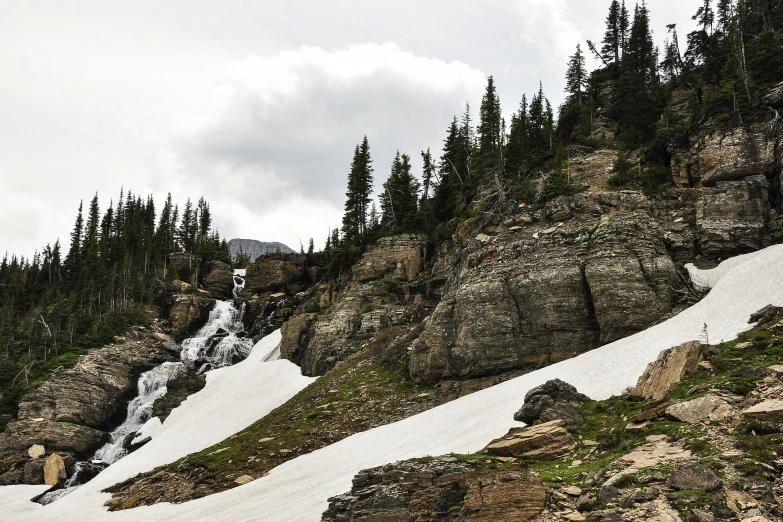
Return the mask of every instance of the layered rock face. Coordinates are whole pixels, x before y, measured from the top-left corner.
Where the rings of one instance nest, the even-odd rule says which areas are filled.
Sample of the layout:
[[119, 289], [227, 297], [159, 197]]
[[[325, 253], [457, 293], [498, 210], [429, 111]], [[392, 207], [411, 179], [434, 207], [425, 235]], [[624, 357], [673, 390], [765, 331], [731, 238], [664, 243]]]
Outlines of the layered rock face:
[[211, 296], [217, 299], [227, 300], [233, 297], [234, 282], [233, 271], [230, 266], [224, 263], [216, 263], [204, 281], [203, 288], [209, 292]]
[[421, 280], [426, 242], [421, 236], [403, 235], [383, 239], [354, 266], [351, 279], [342, 291], [336, 292], [329, 286], [320, 289], [322, 307], [327, 309], [319, 313], [303, 313], [286, 322], [282, 328], [281, 357], [289, 359], [300, 365], [304, 375], [322, 375], [339, 361], [362, 348], [363, 343], [384, 327], [413, 322], [418, 319], [416, 307], [423, 299], [426, 284]]
[[475, 461], [462, 461], [450, 456], [422, 461], [405, 461], [363, 471], [355, 476], [350, 494], [329, 498], [330, 506], [321, 518], [323, 522], [362, 521], [401, 521], [418, 520], [441, 521], [533, 521], [544, 509], [547, 497], [546, 490], [538, 477], [515, 466], [498, 469], [483, 469]]
[[678, 186], [689, 187], [714, 186], [721, 181], [737, 181], [749, 176], [758, 175], [772, 176], [779, 170], [780, 159], [776, 152], [779, 139], [767, 135], [765, 129], [753, 127], [749, 129], [735, 128], [725, 132], [715, 132], [702, 134], [693, 139], [689, 150], [675, 153], [672, 162], [672, 170], [674, 181]]
[[115, 416], [122, 410], [124, 403], [136, 390], [136, 381], [140, 373], [177, 356], [167, 346], [168, 342], [164, 336], [156, 336], [148, 329], [138, 327], [133, 329], [123, 338], [118, 338], [115, 344], [92, 350], [80, 358], [73, 368], [56, 372], [45, 382], [24, 396], [19, 405], [18, 419], [8, 424], [7, 430], [0, 435], [0, 456], [23, 455], [33, 444], [40, 444], [48, 451], [62, 451], [81, 456], [91, 455], [106, 439]]
[[545, 208], [542, 217], [561, 219], [560, 224], [501, 227], [495, 237], [472, 242], [463, 251], [461, 261], [443, 299], [427, 322], [423, 333], [411, 347], [410, 374], [417, 382], [433, 382], [443, 378], [484, 375], [516, 368], [541, 366], [564, 359], [641, 330], [671, 311], [672, 301], [671, 289], [680, 285], [675, 266], [664, 244], [664, 233], [658, 222], [649, 215], [650, 203], [641, 194], [630, 192], [615, 193], [589, 193], [556, 200]]
[[209, 314], [215, 304], [215, 299], [210, 298], [199, 295], [176, 294], [169, 308], [168, 313], [172, 333], [176, 339], [182, 340], [205, 324], [209, 317]]

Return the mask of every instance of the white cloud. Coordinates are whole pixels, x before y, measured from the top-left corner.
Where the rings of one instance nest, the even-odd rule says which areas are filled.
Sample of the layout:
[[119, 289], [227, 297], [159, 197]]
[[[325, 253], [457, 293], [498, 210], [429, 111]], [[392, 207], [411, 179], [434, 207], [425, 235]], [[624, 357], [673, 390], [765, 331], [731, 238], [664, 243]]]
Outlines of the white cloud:
[[249, 57], [230, 65], [218, 83], [222, 104], [199, 130], [179, 139], [165, 164], [179, 165], [178, 184], [192, 192], [200, 190], [213, 200], [230, 201], [249, 212], [240, 223], [229, 214], [222, 217], [225, 231], [243, 230], [242, 235], [297, 244], [315, 233], [325, 236], [327, 226], [338, 226], [353, 148], [367, 133], [374, 162], [377, 187], [385, 180], [396, 149], [418, 160], [420, 149], [438, 148], [453, 114], [460, 112], [465, 101], [479, 99], [486, 79], [483, 72], [458, 62], [449, 63], [408, 53], [392, 43], [356, 45], [333, 51], [308, 46], [271, 57]]
[[521, 38], [529, 45], [535, 47], [549, 65], [558, 70], [563, 68], [569, 56], [573, 54], [577, 44], [585, 42], [581, 29], [569, 18], [569, 13], [574, 12], [567, 5], [565, 0], [521, 0], [519, 4], [519, 13], [522, 25]]

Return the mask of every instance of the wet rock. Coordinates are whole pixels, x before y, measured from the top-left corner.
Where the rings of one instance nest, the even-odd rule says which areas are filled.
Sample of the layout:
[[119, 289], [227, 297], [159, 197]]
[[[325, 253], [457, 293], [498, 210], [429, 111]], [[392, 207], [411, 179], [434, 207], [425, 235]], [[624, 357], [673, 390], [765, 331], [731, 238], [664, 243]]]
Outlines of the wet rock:
[[24, 453], [34, 444], [44, 445], [48, 450], [64, 452], [87, 457], [105, 442], [107, 435], [106, 430], [110, 428], [115, 414], [125, 407], [125, 401], [135, 393], [138, 375], [170, 359], [172, 355], [163, 342], [146, 329], [131, 329], [119, 343], [89, 350], [87, 354], [80, 357], [73, 368], [57, 371], [45, 382], [23, 396], [19, 405], [18, 420], [10, 423], [5, 431], [0, 436], [0, 455]]
[[513, 416], [515, 420], [530, 424], [538, 420], [545, 422], [556, 420], [563, 420], [567, 426], [581, 426], [585, 423], [581, 407], [582, 403], [590, 401], [589, 397], [578, 392], [575, 387], [558, 379], [554, 379], [532, 389], [525, 395], [523, 407]]
[[649, 364], [630, 394], [633, 397], [646, 400], [652, 399], [659, 400], [665, 398], [670, 390], [674, 387], [687, 372], [695, 370], [702, 357], [702, 344], [696, 340], [662, 351], [655, 362]]
[[489, 454], [504, 457], [513, 457], [528, 460], [549, 460], [562, 457], [570, 452], [576, 445], [572, 436], [564, 429], [565, 423], [559, 419], [530, 427], [514, 430], [500, 440], [489, 445], [486, 449]]
[[678, 490], [698, 490], [708, 492], [720, 487], [721, 481], [711, 469], [696, 463], [688, 463], [677, 468], [670, 476], [667, 485], [671, 488]]
[[24, 467], [23, 482], [26, 484], [31, 484], [35, 485], [40, 484], [44, 484], [44, 473], [45, 463], [44, 459], [37, 458], [33, 458], [26, 463]]
[[60, 455], [54, 453], [46, 459], [43, 472], [44, 474], [44, 481], [46, 485], [53, 486], [62, 486], [67, 478], [66, 468], [64, 460]]
[[173, 301], [168, 310], [168, 316], [171, 322], [171, 327], [172, 333], [175, 339], [181, 340], [194, 333], [207, 322], [210, 312], [216, 303], [214, 299], [198, 295], [192, 295], [178, 294], [174, 296]]

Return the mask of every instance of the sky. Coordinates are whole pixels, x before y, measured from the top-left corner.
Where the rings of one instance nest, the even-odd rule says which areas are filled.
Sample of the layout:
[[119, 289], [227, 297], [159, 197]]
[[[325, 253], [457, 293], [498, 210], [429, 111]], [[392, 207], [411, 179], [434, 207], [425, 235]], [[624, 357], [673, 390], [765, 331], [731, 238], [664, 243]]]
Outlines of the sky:
[[[354, 147], [367, 134], [374, 163], [376, 188], [386, 180], [396, 150], [411, 155], [416, 173], [420, 168], [420, 151], [430, 148], [437, 157], [450, 120], [470, 103], [475, 116], [488, 75], [494, 76], [504, 113], [514, 112], [523, 94], [537, 93], [539, 81], [555, 107], [562, 101], [566, 62], [578, 43], [601, 40], [609, 0], [431, 0], [299, 0], [275, 1], [137, 0], [128, 3], [93, 0], [0, 0], [0, 201], [0, 250], [27, 256], [58, 238], [66, 245], [80, 200], [88, 201], [98, 192], [102, 211], [124, 188], [145, 196], [152, 193], [160, 209], [168, 192], [178, 204], [204, 197], [210, 203], [214, 225], [223, 236], [282, 242], [295, 249], [312, 237], [320, 248], [330, 228], [340, 225], [347, 176]], [[662, 44], [668, 23], [676, 22], [681, 36], [691, 27], [698, 0], [648, 0], [656, 42]]]

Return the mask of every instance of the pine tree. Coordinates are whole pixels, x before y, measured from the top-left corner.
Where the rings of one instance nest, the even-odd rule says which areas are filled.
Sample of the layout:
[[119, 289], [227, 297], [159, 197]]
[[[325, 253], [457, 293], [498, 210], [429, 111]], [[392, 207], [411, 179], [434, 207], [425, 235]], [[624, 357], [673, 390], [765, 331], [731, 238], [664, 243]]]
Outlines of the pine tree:
[[348, 179], [348, 186], [346, 194], [345, 210], [342, 229], [345, 239], [352, 244], [361, 244], [363, 235], [367, 229], [367, 213], [370, 202], [373, 182], [373, 171], [367, 136], [365, 136], [361, 144], [356, 146]]
[[394, 159], [389, 177], [383, 185], [383, 191], [380, 195], [382, 218], [381, 222], [386, 229], [396, 232], [411, 232], [418, 229], [418, 199], [419, 183], [412, 174], [409, 156], [398, 151]]
[[576, 51], [569, 61], [566, 74], [566, 85], [565, 90], [571, 97], [577, 101], [580, 106], [582, 105], [583, 92], [587, 85], [587, 75], [585, 58], [581, 50], [581, 46], [577, 43]]
[[602, 44], [601, 55], [606, 62], [611, 63], [618, 63], [620, 59], [620, 48], [622, 40], [621, 19], [621, 7], [618, 0], [612, 0], [610, 5], [609, 12], [606, 19], [606, 29]]
[[71, 237], [69, 251], [66, 257], [65, 262], [66, 269], [72, 277], [78, 269], [82, 259], [82, 255], [81, 250], [82, 246], [83, 224], [83, 201], [80, 201], [76, 221], [70, 236]]

